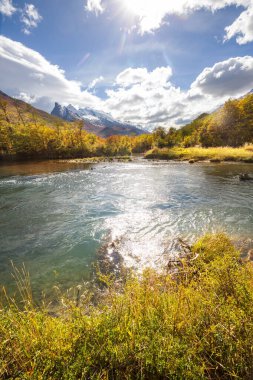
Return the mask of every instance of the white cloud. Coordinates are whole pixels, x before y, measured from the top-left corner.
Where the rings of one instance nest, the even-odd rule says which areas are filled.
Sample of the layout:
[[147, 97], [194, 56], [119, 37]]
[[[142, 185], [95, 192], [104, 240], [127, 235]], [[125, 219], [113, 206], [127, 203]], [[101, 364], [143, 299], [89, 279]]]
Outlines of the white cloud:
[[235, 37], [238, 44], [242, 45], [253, 41], [253, 5], [248, 8], [248, 9], [241, 13], [239, 17], [229, 26], [225, 28], [226, 34], [226, 35], [224, 39], [225, 41]]
[[[139, 24], [139, 30], [141, 34], [148, 32], [154, 31], [156, 29], [160, 28], [163, 23], [164, 19], [167, 15], [188, 15], [191, 13], [201, 9], [206, 9], [212, 11], [218, 10], [223, 8], [228, 5], [238, 3], [244, 5], [249, 2], [246, 0], [201, 0], [203, 1], [195, 0], [179, 0], [175, 1], [167, 0], [152, 0], [148, 1], [144, 0], [125, 0], [125, 5], [128, 10], [133, 13], [137, 15]], [[118, 1], [122, 3], [122, 0]]]
[[121, 72], [116, 78], [116, 83], [117, 85], [121, 85], [123, 87], [127, 87], [127, 86], [135, 84], [140, 83], [146, 79], [148, 75], [148, 72], [146, 68], [134, 68], [136, 69], [131, 68], [127, 68], [127, 69]]
[[104, 77], [103, 76], [99, 76], [99, 77], [94, 79], [88, 86], [88, 89], [93, 89], [96, 85], [104, 80]]
[[191, 120], [204, 112], [211, 112], [225, 101], [231, 97], [237, 97], [246, 93], [253, 88], [253, 57], [249, 56], [233, 58], [217, 63], [212, 67], [204, 69], [192, 84], [189, 90], [184, 91], [174, 86], [170, 81], [172, 72], [170, 67], [160, 67], [150, 72], [146, 69], [140, 68], [135, 69], [131, 68], [125, 70], [116, 77], [117, 89], [111, 89], [107, 91], [108, 98], [104, 103], [107, 112], [111, 112], [113, 116], [119, 119], [137, 124], [141, 124], [147, 128], [152, 128], [159, 125], [164, 126], [184, 124], [186, 121]]
[[[134, 124], [138, 124], [151, 129], [160, 125], [165, 127], [184, 124], [187, 120], [191, 120], [204, 112], [211, 112], [231, 96], [236, 97], [243, 95], [253, 88], [253, 56], [231, 58], [203, 70], [194, 81], [188, 90], [183, 90], [173, 84], [173, 79], [171, 67], [159, 67], [150, 71], [146, 68], [128, 68], [117, 75], [114, 82], [106, 92], [107, 96], [105, 100], [102, 100], [87, 90], [83, 90], [80, 82], [67, 79], [63, 70], [47, 61], [42, 55], [18, 42], [12, 40], [0, 35], [0, 57], [1, 89], [26, 101], [31, 102], [38, 107], [50, 111], [55, 101], [65, 105], [70, 103], [75, 106], [81, 107], [88, 106], [102, 110], [109, 113], [114, 117], [125, 122], [129, 121]], [[102, 77], [95, 79], [91, 85], [95, 86]]]
[[85, 9], [90, 12], [94, 12], [97, 16], [99, 13], [103, 13], [104, 9], [102, 5], [102, 1], [100, 0], [87, 0], [87, 5], [86, 3]]
[[[36, 105], [44, 107], [47, 104], [46, 110], [50, 111], [55, 101], [65, 104], [69, 103], [83, 105], [97, 106], [101, 103], [98, 98], [86, 91], [81, 91], [81, 83], [67, 79], [63, 70], [47, 61], [42, 55], [35, 51], [26, 47], [21, 43], [14, 41], [3, 36], [0, 36], [0, 61], [1, 83], [1, 90], [9, 92], [13, 95], [20, 95], [20, 91], [28, 96], [36, 100]], [[42, 105], [39, 102], [43, 99]]]
[[36, 28], [41, 20], [42, 20], [42, 16], [41, 16], [36, 8], [33, 4], [25, 4], [24, 8], [23, 9], [15, 8], [12, 3], [12, 0], [0, 0], [0, 13], [1, 13], [6, 16], [11, 16], [17, 11], [21, 13], [20, 20], [24, 25], [24, 27], [22, 30], [25, 34], [29, 35], [31, 33], [31, 29]]
[[191, 86], [192, 90], [198, 89], [202, 94], [211, 95], [214, 97], [233, 96], [237, 96], [244, 93], [248, 90], [253, 87], [253, 56], [245, 56], [241, 57], [231, 58], [222, 62], [216, 63], [213, 67], [205, 68], [200, 75], [199, 75]]
[[[252, 0], [179, 0], [175, 1], [167, 0], [124, 0], [125, 6], [126, 9], [137, 17], [137, 29], [141, 35], [142, 34], [152, 32], [158, 29], [164, 24], [166, 16], [174, 15], [185, 16], [202, 9], [213, 12], [220, 10], [228, 6], [243, 6], [246, 10], [230, 25], [225, 28], [226, 35], [225, 36], [225, 40], [229, 39], [237, 35], [237, 42], [240, 44], [253, 41], [253, 9]], [[122, 0], [117, 1], [122, 5]]]
[[28, 94], [24, 92], [20, 92], [16, 97], [16, 98], [21, 100], [27, 103], [32, 104], [36, 101], [36, 97], [32, 96], [31, 96]]
[[22, 11], [21, 17], [21, 21], [24, 25], [23, 31], [24, 33], [29, 35], [31, 33], [31, 29], [36, 28], [41, 21], [42, 20], [42, 16], [41, 16], [36, 8], [33, 4], [25, 4], [25, 6], [23, 10]]
[[185, 106], [182, 101], [184, 96], [180, 89], [172, 85], [169, 80], [173, 72], [170, 67], [159, 67], [152, 71], [149, 71], [145, 68], [129, 68], [120, 73], [116, 79], [116, 84], [119, 88], [107, 90], [108, 99], [104, 102], [104, 106], [107, 112], [111, 112], [116, 118], [136, 124], [141, 124], [146, 127], [153, 127], [158, 124], [162, 125], [170, 123], [171, 119], [176, 119], [181, 113]]
[[15, 13], [17, 9], [13, 6], [12, 1], [13, 0], [0, 0], [0, 13], [1, 13], [6, 16], [12, 16], [14, 12]]
[[116, 78], [116, 84], [120, 86], [125, 87], [131, 86], [135, 84], [141, 84], [147, 88], [152, 87], [152, 90], [156, 86], [165, 85], [169, 79], [172, 75], [172, 70], [169, 66], [167, 67], [163, 67], [157, 68], [150, 73], [146, 68], [129, 68], [120, 73]]

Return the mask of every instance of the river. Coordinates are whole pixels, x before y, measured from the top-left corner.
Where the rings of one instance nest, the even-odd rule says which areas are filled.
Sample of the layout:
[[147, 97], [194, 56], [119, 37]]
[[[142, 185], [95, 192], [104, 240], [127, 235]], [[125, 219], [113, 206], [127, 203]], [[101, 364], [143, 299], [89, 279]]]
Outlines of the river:
[[107, 241], [118, 241], [119, 251], [126, 265], [139, 270], [146, 266], [157, 267], [163, 265], [170, 256], [177, 253], [179, 237], [190, 242], [207, 232], [225, 231], [235, 239], [245, 240], [253, 238], [253, 181], [240, 182], [237, 175], [242, 172], [253, 173], [253, 165], [229, 163], [223, 164], [198, 163], [191, 165], [187, 163], [146, 161], [141, 158], [132, 162], [120, 162], [87, 164], [51, 161], [34, 163], [6, 164], [0, 166], [0, 284], [12, 288], [11, 261], [19, 267], [23, 262], [30, 273], [35, 292], [49, 289], [56, 284], [67, 288], [75, 284], [89, 280], [92, 266], [96, 259], [98, 248]]

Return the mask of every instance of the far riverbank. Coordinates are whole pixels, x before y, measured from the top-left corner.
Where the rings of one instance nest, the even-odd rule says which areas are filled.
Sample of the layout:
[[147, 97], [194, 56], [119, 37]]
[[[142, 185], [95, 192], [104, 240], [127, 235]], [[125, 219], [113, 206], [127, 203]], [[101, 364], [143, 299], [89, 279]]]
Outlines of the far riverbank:
[[206, 161], [208, 160], [215, 163], [216, 162], [218, 163], [223, 161], [226, 162], [238, 162], [253, 163], [253, 145], [238, 148], [226, 147], [217, 147], [209, 148], [195, 147], [183, 148], [179, 147], [169, 148], [155, 148], [146, 152], [144, 157], [147, 159], [172, 160], [187, 160], [192, 162], [197, 161]]

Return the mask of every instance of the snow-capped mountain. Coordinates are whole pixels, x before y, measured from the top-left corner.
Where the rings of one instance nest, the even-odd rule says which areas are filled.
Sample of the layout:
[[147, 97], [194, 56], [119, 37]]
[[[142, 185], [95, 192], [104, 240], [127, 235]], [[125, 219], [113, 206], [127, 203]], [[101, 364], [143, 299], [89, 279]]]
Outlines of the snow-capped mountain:
[[77, 109], [73, 106], [71, 104], [66, 107], [59, 104], [55, 102], [55, 106], [51, 113], [52, 115], [57, 116], [63, 119], [68, 121], [83, 120], [85, 123], [84, 127], [87, 131], [92, 132], [102, 137], [107, 137], [113, 135], [139, 135], [148, 132], [140, 128], [138, 128], [130, 124], [121, 122], [112, 118], [110, 115], [104, 112], [98, 111], [88, 107]]

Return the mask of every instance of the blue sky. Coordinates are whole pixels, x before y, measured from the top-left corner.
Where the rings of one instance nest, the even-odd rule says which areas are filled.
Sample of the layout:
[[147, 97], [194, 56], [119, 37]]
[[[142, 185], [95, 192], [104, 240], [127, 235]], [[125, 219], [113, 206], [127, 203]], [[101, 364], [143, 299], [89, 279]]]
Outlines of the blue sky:
[[106, 111], [116, 118], [152, 129], [157, 126], [178, 126], [197, 116], [202, 112], [213, 110], [229, 98], [240, 96], [253, 88], [253, 7], [250, 0], [173, 0], [30, 0], [33, 2], [0, 0], [0, 68], [1, 90], [31, 103], [50, 112], [55, 101], [65, 104], [71, 103], [78, 107], [89, 106]]

